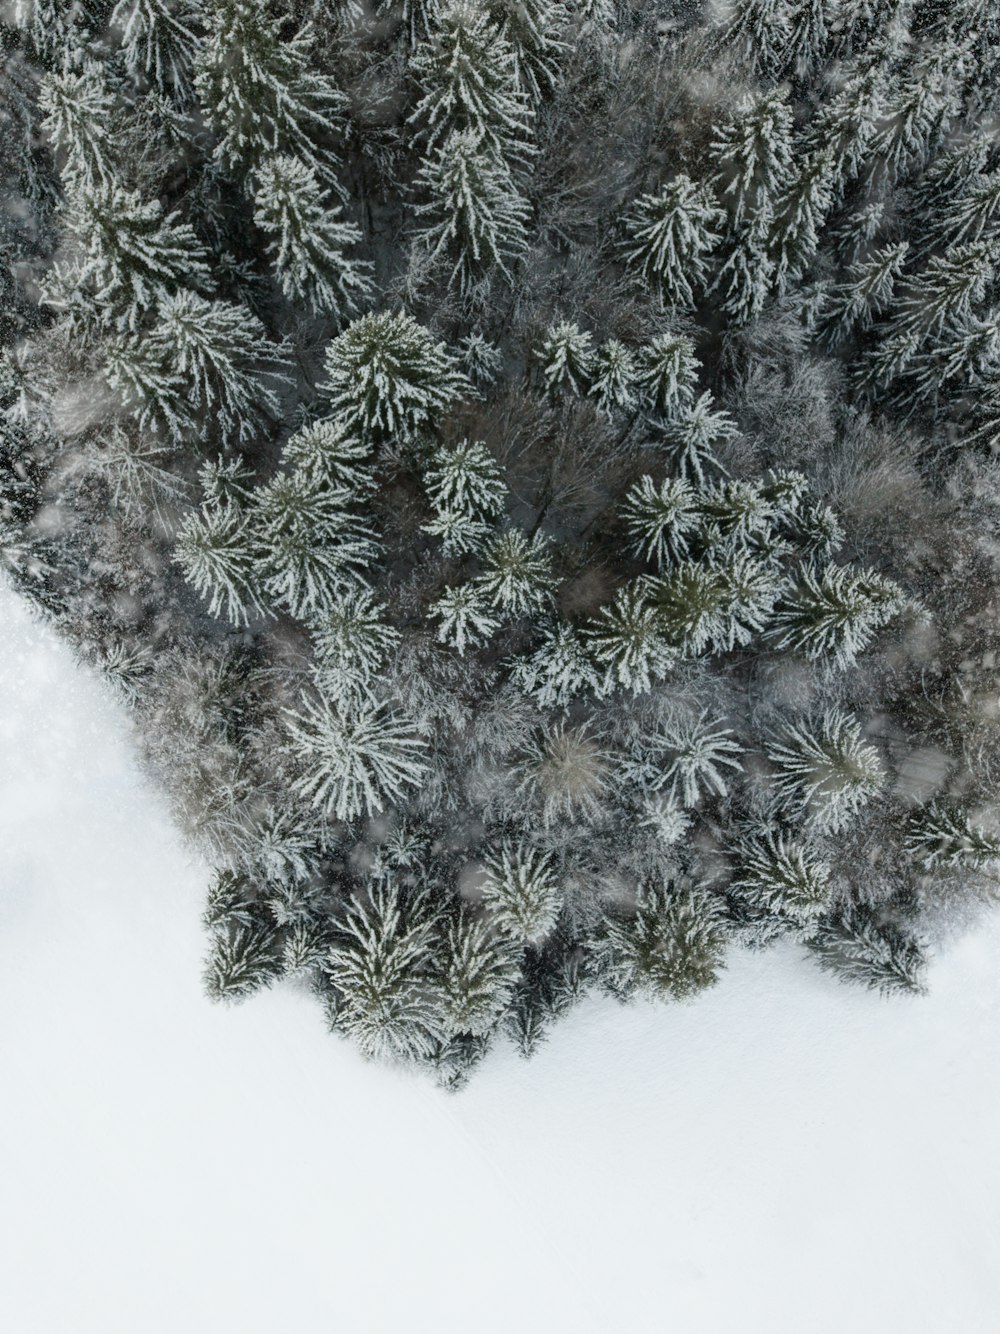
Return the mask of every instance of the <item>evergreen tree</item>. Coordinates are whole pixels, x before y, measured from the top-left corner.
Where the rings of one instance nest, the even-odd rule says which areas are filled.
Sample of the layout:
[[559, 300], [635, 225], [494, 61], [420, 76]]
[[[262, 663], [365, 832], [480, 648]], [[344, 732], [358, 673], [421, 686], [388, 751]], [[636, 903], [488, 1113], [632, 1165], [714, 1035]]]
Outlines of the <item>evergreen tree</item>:
[[704, 485], [709, 471], [722, 469], [713, 450], [713, 445], [733, 438], [737, 433], [736, 424], [725, 411], [713, 411], [714, 399], [711, 391], [706, 391], [695, 401], [684, 406], [678, 414], [669, 424], [664, 436], [664, 441], [681, 476], [700, 486]]
[[486, 0], [487, 9], [499, 28], [502, 35], [509, 43], [519, 84], [535, 102], [553, 91], [557, 83], [560, 59], [570, 49], [559, 34], [568, 20], [568, 14], [560, 0]]
[[901, 274], [908, 247], [907, 241], [876, 250], [868, 259], [851, 266], [846, 281], [836, 285], [826, 299], [823, 312], [823, 336], [835, 346], [846, 341], [857, 327], [869, 329], [875, 318], [887, 309], [893, 297], [897, 280]]
[[149, 80], [162, 95], [173, 95], [184, 103], [190, 98], [194, 56], [197, 47], [200, 7], [188, 0], [118, 0], [110, 16], [110, 27], [120, 32], [121, 46], [126, 68], [134, 81]]
[[905, 849], [913, 859], [926, 870], [963, 870], [978, 869], [1000, 859], [1000, 838], [973, 824], [970, 811], [957, 804], [937, 801], [915, 811], [909, 822]]
[[870, 911], [855, 905], [850, 910], [821, 922], [818, 930], [808, 943], [821, 967], [844, 980], [862, 984], [885, 995], [922, 992], [925, 988], [923, 978], [926, 958], [920, 942], [898, 925], [881, 921]]
[[206, 991], [214, 1000], [239, 1001], [274, 980], [280, 970], [280, 963], [274, 956], [272, 939], [268, 931], [260, 926], [249, 926], [216, 932], [205, 972]]
[[792, 171], [792, 117], [785, 90], [777, 89], [748, 95], [742, 99], [731, 119], [717, 127], [711, 149], [715, 164], [721, 199], [727, 206], [734, 229], [771, 212], [774, 203], [790, 186]]
[[271, 238], [268, 249], [273, 258], [276, 275], [283, 294], [292, 303], [303, 303], [315, 313], [335, 315], [340, 321], [371, 300], [370, 266], [348, 258], [345, 252], [361, 243], [361, 234], [355, 226], [341, 219], [339, 207], [328, 207], [315, 171], [307, 162], [281, 155], [266, 159], [256, 174], [254, 222]]
[[464, 295], [484, 273], [495, 267], [510, 281], [511, 266], [527, 247], [526, 223], [530, 213], [528, 202], [520, 195], [509, 167], [475, 130], [450, 133], [418, 172], [417, 183], [428, 196], [430, 201], [417, 206], [417, 213], [430, 219], [418, 236], [432, 264], [443, 259], [452, 264], [452, 277]]
[[322, 698], [304, 700], [300, 712], [288, 715], [289, 744], [292, 755], [304, 764], [304, 771], [293, 787], [328, 816], [338, 820], [353, 820], [364, 814], [372, 815], [401, 797], [406, 788], [418, 783], [427, 766], [417, 757], [424, 747], [407, 721], [378, 705], [362, 700], [350, 711]]
[[430, 334], [405, 312], [385, 312], [361, 316], [330, 344], [326, 356], [327, 389], [334, 412], [343, 416], [345, 425], [360, 432], [365, 439], [379, 439], [392, 435], [410, 435], [425, 424], [430, 424], [468, 390], [468, 385], [442, 343], [436, 343]]
[[273, 18], [262, 0], [210, 0], [206, 7], [208, 34], [198, 51], [195, 87], [205, 115], [217, 140], [214, 154], [221, 165], [233, 171], [253, 173], [274, 153], [293, 155], [315, 171], [327, 184], [335, 185], [336, 157], [329, 142], [329, 130], [342, 119], [347, 102], [331, 78], [309, 69], [311, 33], [307, 26], [290, 36], [285, 30], [287, 18]]
[[325, 698], [343, 702], [345, 706], [359, 697], [372, 697], [373, 685], [391, 652], [400, 641], [400, 633], [383, 618], [386, 609], [368, 589], [360, 588], [346, 590], [333, 598], [322, 616], [314, 625], [312, 638], [316, 656], [315, 676]]
[[509, 1003], [517, 975], [515, 957], [506, 942], [491, 935], [486, 923], [460, 914], [448, 927], [444, 969], [440, 984], [444, 1022], [451, 1032], [481, 1036], [490, 1032], [496, 1027]]
[[209, 615], [223, 615], [234, 624], [246, 624], [253, 614], [260, 614], [262, 607], [256, 562], [256, 545], [246, 516], [236, 505], [207, 503], [198, 511], [190, 510], [178, 534], [175, 555], [185, 577], [197, 593], [208, 601]]
[[636, 372], [634, 355], [618, 339], [609, 339], [595, 352], [591, 366], [591, 379], [589, 391], [603, 413], [611, 417], [617, 412], [629, 412], [637, 405], [635, 388]]
[[900, 611], [904, 603], [902, 591], [891, 581], [875, 573], [831, 564], [819, 571], [804, 568], [797, 583], [789, 590], [774, 618], [774, 631], [777, 646], [804, 653], [808, 658], [832, 660], [840, 670], [851, 666], [868, 645], [876, 632]]
[[591, 333], [580, 330], [576, 324], [566, 321], [560, 321], [550, 326], [539, 352], [546, 388], [551, 392], [568, 390], [578, 395], [584, 395], [590, 387], [594, 363]]
[[549, 858], [539, 850], [526, 845], [504, 844], [485, 861], [485, 876], [482, 887], [483, 901], [497, 928], [519, 944], [540, 944], [554, 929], [562, 904], [562, 895]]
[[638, 993], [652, 999], [683, 1000], [716, 983], [724, 961], [724, 933], [716, 898], [704, 890], [669, 881], [661, 885], [647, 883], [639, 887], [634, 913], [610, 912], [605, 915], [593, 949], [595, 966], [603, 980], [620, 996]]
[[510, 677], [525, 694], [534, 698], [543, 707], [566, 707], [576, 696], [599, 689], [600, 679], [581, 636], [570, 624], [558, 623], [546, 630], [538, 647], [529, 657], [519, 659]]
[[158, 307], [158, 322], [149, 337], [167, 353], [168, 364], [184, 385], [188, 404], [204, 420], [208, 418], [224, 441], [251, 437], [266, 418], [278, 418], [281, 409], [277, 386], [281, 378], [279, 350], [267, 340], [261, 322], [240, 304], [212, 301], [188, 290], [163, 298]]
[[643, 282], [658, 295], [665, 305], [687, 308], [694, 304], [696, 290], [704, 287], [707, 274], [707, 258], [720, 239], [718, 228], [724, 217], [706, 186], [697, 184], [685, 175], [678, 175], [657, 194], [641, 196], [626, 221], [630, 242], [625, 255], [626, 261], [635, 266]]
[[468, 0], [452, 0], [434, 8], [430, 39], [417, 45], [409, 68], [422, 93], [409, 120], [424, 129], [428, 151], [442, 145], [451, 134], [466, 132], [477, 142], [492, 150], [500, 160], [523, 156], [529, 150], [532, 114], [526, 96], [516, 82], [514, 53], [507, 39], [491, 21], [483, 7]]
[[664, 631], [661, 618], [651, 601], [645, 583], [637, 582], [620, 589], [612, 603], [602, 609], [585, 632], [586, 642], [596, 664], [604, 673], [601, 689], [608, 694], [620, 686], [638, 695], [648, 692], [656, 681], [662, 680], [677, 660], [677, 656]]
[[499, 620], [492, 612], [490, 603], [484, 591], [472, 583], [446, 590], [429, 611], [430, 616], [440, 622], [437, 634], [438, 641], [454, 648], [460, 655], [464, 655], [467, 647], [477, 647], [488, 641], [499, 627]]
[[637, 370], [636, 382], [644, 400], [654, 413], [667, 418], [675, 418], [690, 408], [697, 379], [698, 367], [691, 341], [687, 337], [666, 334], [658, 335], [639, 349], [636, 356]]
[[759, 917], [775, 915], [797, 928], [810, 928], [830, 904], [830, 867], [810, 845], [783, 832], [769, 831], [751, 837], [742, 850], [732, 888], [751, 912]]
[[116, 179], [115, 155], [110, 138], [114, 100], [107, 88], [100, 66], [89, 62], [79, 70], [47, 74], [42, 80], [39, 93], [39, 106], [44, 115], [42, 127], [61, 156], [63, 180], [70, 188], [111, 186]]
[[423, 476], [425, 489], [432, 504], [438, 510], [454, 509], [492, 519], [501, 513], [505, 503], [507, 491], [502, 472], [496, 461], [482, 442], [465, 439], [453, 447], [442, 445], [435, 447]]
[[791, 44], [792, 18], [788, 0], [736, 0], [724, 10], [721, 37], [746, 67], [760, 79], [775, 80], [781, 77], [788, 65]]
[[375, 1058], [416, 1059], [429, 1057], [443, 1037], [447, 1026], [439, 991], [434, 984], [434, 941], [439, 922], [425, 895], [409, 895], [399, 887], [375, 886], [368, 900], [348, 899], [336, 921], [336, 936], [323, 965], [334, 991], [332, 1023], [351, 1037], [365, 1055]]
[[73, 197], [69, 224], [80, 245], [80, 257], [70, 272], [58, 274], [56, 290], [50, 298], [53, 304], [65, 306], [85, 292], [88, 309], [120, 330], [134, 332], [170, 293], [186, 285], [205, 286], [210, 278], [205, 255], [190, 225], [180, 222], [175, 211], [165, 214], [159, 201], [143, 201], [138, 194], [114, 183], [99, 187], [82, 187]]
[[347, 493], [351, 500], [366, 499], [375, 487], [370, 447], [355, 434], [343, 420], [333, 418], [316, 421], [297, 430], [287, 441], [282, 450], [282, 460], [289, 468], [315, 484]]
[[732, 737], [729, 730], [710, 721], [708, 714], [703, 712], [699, 717], [677, 715], [670, 719], [653, 734], [643, 738], [640, 747], [627, 764], [626, 771], [630, 780], [649, 792], [666, 792], [671, 803], [684, 807], [696, 807], [705, 796], [725, 797], [729, 791], [724, 769], [741, 770], [741, 763], [736, 757], [744, 750]]
[[478, 586], [493, 608], [511, 619], [539, 612], [549, 604], [553, 585], [548, 542], [538, 533], [529, 539], [518, 529], [512, 528], [496, 536], [485, 548], [481, 558], [483, 569], [477, 580]]
[[611, 776], [611, 755], [599, 739], [586, 726], [573, 727], [560, 720], [554, 725], [542, 729], [527, 743], [513, 772], [518, 777], [518, 795], [540, 813], [543, 827], [548, 829], [562, 821], [588, 824], [600, 822]]
[[786, 726], [779, 735], [780, 739], [767, 747], [767, 755], [776, 767], [775, 790], [780, 801], [790, 810], [805, 817], [818, 830], [835, 833], [845, 828], [881, 789], [885, 780], [884, 768], [876, 750], [862, 740], [861, 726], [857, 718], [834, 707], [807, 724]]

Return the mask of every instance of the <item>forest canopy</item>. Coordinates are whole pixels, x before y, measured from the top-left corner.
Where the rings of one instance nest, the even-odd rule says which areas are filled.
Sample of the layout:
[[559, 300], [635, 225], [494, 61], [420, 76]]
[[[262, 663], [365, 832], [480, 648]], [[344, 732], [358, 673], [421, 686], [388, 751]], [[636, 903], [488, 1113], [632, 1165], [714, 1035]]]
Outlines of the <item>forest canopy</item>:
[[209, 994], [235, 1001], [284, 978], [315, 993], [333, 1027], [371, 1056], [419, 1063], [456, 1088], [499, 1038], [530, 1053], [559, 1014], [589, 992], [680, 1001], [717, 982], [729, 952], [791, 940], [826, 971], [887, 993], [921, 991], [930, 949], [995, 893], [997, 865], [1000, 362], [1000, 2], [990, 0], [363, 0], [17, 0], [5, 8], [0, 321], [0, 559], [9, 578], [116, 687], [139, 723], [146, 758], [185, 833], [215, 869], [206, 910]]

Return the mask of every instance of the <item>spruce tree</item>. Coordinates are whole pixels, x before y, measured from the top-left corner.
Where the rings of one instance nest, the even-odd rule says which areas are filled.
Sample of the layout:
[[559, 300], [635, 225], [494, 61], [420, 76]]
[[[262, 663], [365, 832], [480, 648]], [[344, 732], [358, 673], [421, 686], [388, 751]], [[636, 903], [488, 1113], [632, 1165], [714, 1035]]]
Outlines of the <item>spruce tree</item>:
[[636, 993], [655, 999], [683, 1000], [716, 983], [724, 962], [724, 933], [718, 901], [706, 891], [669, 881], [663, 884], [646, 884], [640, 887], [634, 912], [606, 914], [593, 948], [594, 962], [599, 975], [616, 994], [626, 996]]

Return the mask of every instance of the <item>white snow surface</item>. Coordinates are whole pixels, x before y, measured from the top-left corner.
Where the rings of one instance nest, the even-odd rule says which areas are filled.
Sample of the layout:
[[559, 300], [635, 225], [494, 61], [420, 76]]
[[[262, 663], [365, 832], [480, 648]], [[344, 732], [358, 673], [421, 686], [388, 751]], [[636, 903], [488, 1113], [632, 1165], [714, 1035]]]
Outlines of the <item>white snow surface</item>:
[[410, 1073], [371, 1066], [325, 1030], [321, 1010], [306, 994], [282, 987], [234, 1008], [213, 1006], [200, 991], [204, 939], [199, 919], [208, 870], [184, 850], [158, 795], [141, 774], [129, 723], [115, 697], [4, 588], [0, 592], [0, 1328], [12, 1334], [267, 1334], [284, 1331], [609, 1334], [993, 1334], [1000, 1329], [999, 920], [983, 921], [936, 960], [928, 998], [887, 1001], [829, 980], [792, 950], [734, 957], [721, 985], [689, 1006], [625, 1008], [598, 998], [580, 1005], [530, 1063], [506, 1048], [493, 1055], [463, 1094], [448, 1095]]

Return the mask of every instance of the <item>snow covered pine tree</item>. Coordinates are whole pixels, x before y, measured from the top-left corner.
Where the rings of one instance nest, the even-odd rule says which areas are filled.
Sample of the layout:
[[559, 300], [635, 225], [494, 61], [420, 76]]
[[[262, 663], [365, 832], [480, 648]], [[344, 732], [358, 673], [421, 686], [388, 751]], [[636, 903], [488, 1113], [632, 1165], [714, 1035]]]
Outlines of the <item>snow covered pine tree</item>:
[[206, 912], [209, 993], [233, 1001], [287, 977], [317, 993], [333, 1026], [371, 1056], [417, 1063], [454, 1087], [499, 1039], [531, 1052], [554, 1018], [589, 990], [673, 1002], [715, 983], [731, 950], [787, 942], [839, 977], [888, 993], [922, 988], [927, 951], [953, 911], [994, 897], [1000, 872], [998, 666], [1000, 467], [1000, 154], [1000, 0], [963, 4], [649, 0], [392, 0], [307, 6], [258, 0], [49, 0], [12, 7], [6, 20], [0, 364], [0, 552], [9, 577], [121, 688], [180, 823], [218, 867]]

